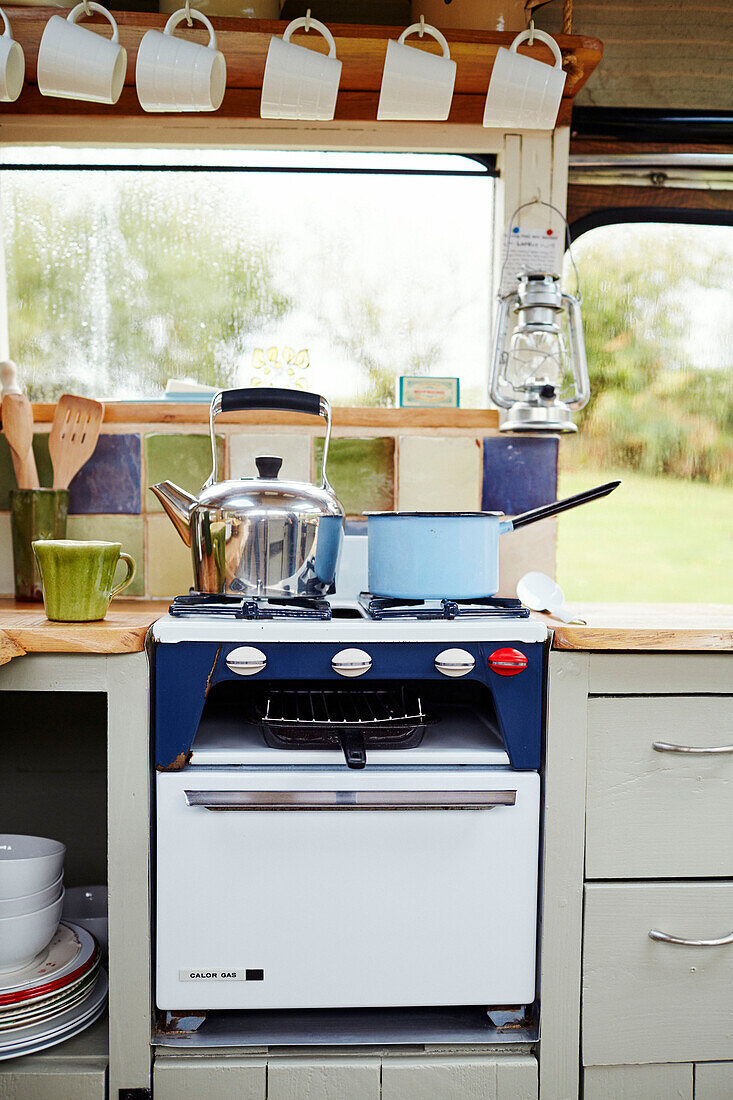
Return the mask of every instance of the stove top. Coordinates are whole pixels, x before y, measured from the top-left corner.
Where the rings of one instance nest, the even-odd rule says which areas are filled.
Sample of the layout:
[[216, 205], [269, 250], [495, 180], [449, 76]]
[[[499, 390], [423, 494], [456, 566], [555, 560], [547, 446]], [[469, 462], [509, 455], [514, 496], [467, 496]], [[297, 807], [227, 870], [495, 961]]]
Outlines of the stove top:
[[157, 620], [152, 629], [154, 639], [160, 643], [201, 642], [256, 644], [270, 642], [351, 644], [359, 646], [373, 642], [434, 643], [485, 642], [542, 642], [548, 637], [547, 627], [517, 601], [494, 597], [486, 601], [430, 601], [417, 603], [376, 599], [367, 593], [351, 598], [336, 595], [327, 601], [267, 601], [238, 597], [204, 597], [194, 594], [174, 598], [168, 615]]
[[185, 595], [176, 596], [169, 608], [169, 614], [175, 618], [192, 618], [207, 617], [252, 620], [267, 620], [289, 618], [303, 619], [330, 620], [332, 616], [331, 607], [326, 599], [295, 598], [287, 600], [282, 599], [259, 599], [230, 595], [191, 592]]
[[347, 606], [341, 602], [333, 606], [325, 599], [302, 598], [284, 599], [260, 599], [230, 595], [192, 592], [175, 597], [169, 609], [169, 614], [175, 618], [257, 620], [291, 619], [328, 621], [332, 619], [349, 617], [380, 621], [387, 619], [416, 620], [453, 620], [459, 618], [529, 618], [529, 612], [518, 599], [489, 597], [460, 600], [451, 599], [433, 600], [398, 599], [373, 596], [370, 592], [362, 592], [356, 605]]
[[376, 620], [392, 619], [451, 620], [459, 618], [529, 618], [530, 611], [517, 599], [492, 596], [461, 600], [450, 599], [434, 600], [407, 600], [373, 596], [367, 592], [362, 592], [359, 598], [359, 604], [366, 612], [369, 618]]

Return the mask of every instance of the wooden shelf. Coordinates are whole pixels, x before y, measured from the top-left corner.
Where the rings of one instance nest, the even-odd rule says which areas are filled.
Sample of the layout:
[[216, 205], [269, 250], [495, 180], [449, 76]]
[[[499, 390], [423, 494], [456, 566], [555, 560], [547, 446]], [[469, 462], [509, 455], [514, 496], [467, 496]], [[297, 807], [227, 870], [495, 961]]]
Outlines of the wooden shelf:
[[[332, 407], [333, 426], [345, 428], [382, 428], [386, 429], [419, 428], [488, 430], [497, 428], [499, 420], [497, 409], [473, 409], [387, 408], [364, 406]], [[209, 424], [209, 404], [163, 402], [151, 403], [106, 402], [103, 423], [126, 425], [140, 423], [185, 424]], [[217, 423], [261, 425], [314, 425], [314, 417], [285, 412], [258, 411], [221, 414], [217, 419]], [[51, 403], [33, 404], [34, 423], [52, 423], [56, 405]]]
[[[36, 85], [37, 51], [45, 24], [52, 15], [63, 14], [63, 9], [11, 6], [6, 9], [16, 38], [25, 51], [27, 85], [17, 103], [0, 105], [0, 127], [13, 117], [148, 119], [151, 127], [160, 127], [160, 116], [146, 116], [139, 105], [134, 87], [136, 52], [143, 34], [150, 28], [163, 29], [167, 15], [114, 11], [128, 59], [125, 87], [119, 102], [113, 106], [81, 103], [41, 96]], [[219, 45], [227, 60], [227, 89], [222, 107], [213, 117], [225, 119], [259, 119], [259, 102], [266, 55], [271, 35], [282, 35], [286, 22], [213, 17]], [[375, 121], [387, 40], [397, 37], [398, 28], [331, 24], [337, 55], [343, 64], [335, 121]], [[499, 46], [509, 46], [515, 34], [447, 30], [452, 57], [457, 63], [455, 92], [449, 124], [481, 124], [485, 97], [493, 63]], [[557, 125], [569, 125], [572, 100], [601, 60], [603, 45], [596, 39], [583, 36], [557, 36], [568, 78]], [[519, 50], [545, 61], [553, 60], [549, 49], [539, 42], [529, 51], [524, 43]], [[97, 16], [84, 23], [103, 34], [110, 26], [103, 17]], [[194, 28], [185, 34], [195, 41], [207, 42], [208, 32]], [[417, 48], [440, 53], [439, 44], [426, 38]], [[311, 35], [313, 48], [325, 52], [328, 48], [323, 37]], [[165, 116], [167, 126], [182, 116]], [[415, 124], [407, 122], [397, 125], [407, 128]], [[182, 117], [190, 126], [191, 114]], [[422, 124], [442, 127], [446, 123]]]

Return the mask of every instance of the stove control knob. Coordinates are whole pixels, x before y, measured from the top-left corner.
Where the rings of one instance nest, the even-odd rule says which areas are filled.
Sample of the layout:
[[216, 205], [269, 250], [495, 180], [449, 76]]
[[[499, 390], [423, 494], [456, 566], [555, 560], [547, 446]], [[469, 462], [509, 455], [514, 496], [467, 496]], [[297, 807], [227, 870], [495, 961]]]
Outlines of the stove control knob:
[[233, 673], [243, 676], [249, 676], [257, 674], [265, 668], [267, 661], [266, 655], [257, 648], [247, 646], [234, 649], [226, 656], [226, 664]]
[[369, 654], [360, 649], [352, 648], [339, 651], [332, 659], [331, 664], [334, 671], [343, 677], [358, 677], [369, 671], [372, 665], [372, 659]]
[[513, 648], [503, 648], [493, 651], [488, 658], [489, 668], [496, 674], [507, 677], [516, 675], [522, 672], [528, 666], [528, 660], [525, 654]]
[[435, 659], [435, 668], [443, 675], [454, 678], [464, 676], [472, 672], [475, 666], [475, 658], [468, 652], [462, 649], [455, 648], [442, 651]]

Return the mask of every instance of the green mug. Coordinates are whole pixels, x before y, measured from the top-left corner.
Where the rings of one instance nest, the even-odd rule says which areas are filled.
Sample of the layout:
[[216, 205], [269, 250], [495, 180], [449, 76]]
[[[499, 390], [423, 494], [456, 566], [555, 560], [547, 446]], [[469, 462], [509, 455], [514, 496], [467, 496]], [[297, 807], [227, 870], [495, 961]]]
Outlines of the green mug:
[[[121, 551], [121, 543], [96, 541], [58, 540], [36, 540], [32, 544], [41, 576], [46, 617], [51, 621], [84, 622], [104, 619], [111, 600], [133, 581], [135, 573], [135, 562], [131, 556]], [[127, 574], [122, 584], [112, 587], [115, 570], [120, 559], [127, 563]]]

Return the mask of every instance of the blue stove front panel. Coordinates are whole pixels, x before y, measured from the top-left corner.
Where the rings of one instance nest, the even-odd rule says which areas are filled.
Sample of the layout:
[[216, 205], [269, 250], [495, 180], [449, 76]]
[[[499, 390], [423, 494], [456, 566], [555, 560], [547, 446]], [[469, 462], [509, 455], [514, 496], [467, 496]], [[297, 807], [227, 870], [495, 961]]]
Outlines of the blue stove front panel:
[[[346, 680], [331, 669], [331, 658], [345, 646], [336, 642], [256, 643], [267, 657], [267, 673], [245, 678], [232, 672], [226, 664], [227, 655], [244, 643], [180, 642], [175, 644], [155, 643], [153, 650], [154, 685], [155, 759], [158, 770], [178, 770], [186, 765], [209, 691], [223, 681], [239, 681], [244, 691], [267, 680], [336, 681], [357, 686], [357, 680]], [[512, 766], [521, 770], [534, 770], [540, 767], [542, 726], [544, 706], [544, 643], [511, 643], [527, 657], [527, 667], [517, 675], [502, 676], [489, 669], [488, 655], [499, 647], [496, 641], [489, 643], [462, 642], [457, 638], [450, 643], [471, 653], [476, 661], [474, 672], [463, 679], [487, 684], [493, 698], [499, 726]], [[445, 680], [433, 665], [437, 655], [445, 649], [445, 643], [380, 642], [368, 645], [373, 662], [370, 671], [358, 679], [359, 684], [380, 680]]]

